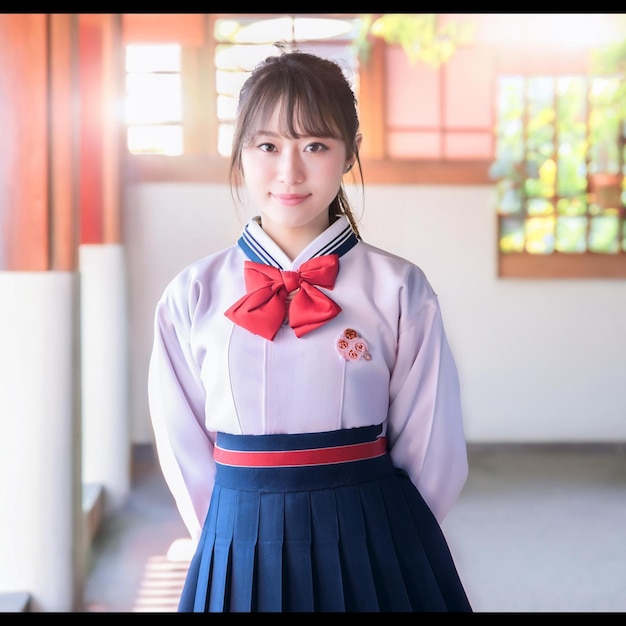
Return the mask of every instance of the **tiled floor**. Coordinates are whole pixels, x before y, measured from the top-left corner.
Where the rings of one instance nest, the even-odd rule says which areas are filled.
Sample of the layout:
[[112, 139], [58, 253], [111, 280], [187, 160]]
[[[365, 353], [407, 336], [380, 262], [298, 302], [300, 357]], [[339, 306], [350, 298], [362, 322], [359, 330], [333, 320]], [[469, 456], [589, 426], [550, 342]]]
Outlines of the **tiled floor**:
[[91, 569], [84, 593], [85, 612], [175, 612], [189, 561], [189, 544], [185, 529], [159, 471], [151, 456], [141, 458], [135, 465], [134, 483], [129, 500], [122, 510], [103, 522], [92, 547]]
[[[443, 526], [475, 612], [626, 612], [626, 450], [619, 447], [542, 446], [470, 448], [470, 477], [457, 505], [445, 521]], [[91, 571], [85, 590], [86, 612], [175, 612], [190, 553], [183, 526], [156, 465], [146, 462], [137, 476], [126, 508], [104, 523], [95, 541]]]

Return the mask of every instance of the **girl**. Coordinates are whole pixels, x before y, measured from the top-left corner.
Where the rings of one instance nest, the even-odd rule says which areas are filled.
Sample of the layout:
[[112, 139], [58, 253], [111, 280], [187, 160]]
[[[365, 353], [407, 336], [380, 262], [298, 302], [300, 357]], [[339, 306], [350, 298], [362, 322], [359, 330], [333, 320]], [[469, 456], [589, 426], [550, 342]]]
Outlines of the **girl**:
[[444, 330], [437, 297], [422, 271], [411, 262], [362, 242], [342, 184], [343, 176], [357, 163], [361, 141], [355, 97], [340, 67], [335, 62], [295, 50], [268, 58], [253, 71], [241, 89], [230, 169], [232, 189], [246, 188], [248, 202], [258, 215], [246, 224], [237, 244], [193, 263], [171, 281], [157, 305], [149, 379], [149, 401], [160, 465], [183, 519], [197, 545], [180, 599], [179, 611], [472, 611], [439, 524], [458, 498], [468, 472], [457, 371]]

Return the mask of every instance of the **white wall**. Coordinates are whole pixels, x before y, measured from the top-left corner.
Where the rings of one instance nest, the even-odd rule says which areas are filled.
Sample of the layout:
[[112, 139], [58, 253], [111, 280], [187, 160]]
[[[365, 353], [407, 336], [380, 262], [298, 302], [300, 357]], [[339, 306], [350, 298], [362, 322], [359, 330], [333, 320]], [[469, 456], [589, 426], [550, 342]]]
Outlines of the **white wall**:
[[[384, 186], [367, 186], [363, 208], [358, 190], [353, 193], [358, 213], [362, 210], [361, 233], [364, 239], [410, 259], [423, 268], [439, 295], [449, 338], [457, 359], [463, 391], [467, 437], [470, 442], [609, 442], [626, 440], [626, 282], [622, 280], [497, 279], [496, 272], [496, 225], [491, 186]], [[128, 187], [125, 196], [125, 236], [129, 274], [132, 440], [136, 443], [152, 442], [146, 395], [147, 366], [151, 347], [153, 308], [168, 280], [188, 263], [234, 242], [247, 216], [238, 215], [226, 186], [202, 185], [145, 184]]]
[[80, 471], [80, 394], [81, 380], [79, 346], [80, 308], [79, 276], [76, 272], [36, 271], [0, 271], [0, 422], [2, 429], [0, 440], [0, 592], [29, 592], [31, 612], [60, 612], [75, 611], [82, 605], [82, 588], [88, 562], [82, 519]]

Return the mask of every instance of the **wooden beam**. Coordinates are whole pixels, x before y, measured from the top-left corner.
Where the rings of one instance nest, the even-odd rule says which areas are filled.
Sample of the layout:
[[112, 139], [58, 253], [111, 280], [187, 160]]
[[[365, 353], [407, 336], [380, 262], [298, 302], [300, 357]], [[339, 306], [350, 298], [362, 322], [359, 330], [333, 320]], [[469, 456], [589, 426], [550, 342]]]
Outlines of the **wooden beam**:
[[118, 243], [122, 241], [121, 214], [121, 180], [120, 161], [123, 136], [124, 52], [121, 33], [121, 16], [117, 14], [79, 14], [79, 90], [81, 107], [79, 136], [80, 152], [80, 177], [79, 194], [80, 216], [80, 244]]
[[105, 14], [100, 25], [102, 33], [102, 121], [101, 125], [102, 163], [102, 213], [103, 243], [122, 243], [121, 201], [122, 193], [121, 166], [121, 151], [124, 144], [125, 133], [123, 96], [125, 92], [125, 56], [122, 35], [121, 14]]
[[141, 13], [135, 14], [122, 14], [122, 23], [123, 43], [170, 43], [174, 41], [186, 45], [199, 46], [203, 45], [205, 38], [205, 14], [197, 13], [176, 13], [154, 14]]
[[102, 14], [79, 14], [79, 90], [81, 107], [79, 135], [80, 165], [79, 204], [80, 218], [80, 244], [102, 243], [103, 237], [102, 215], [103, 211], [102, 176], [102, 78], [103, 74], [102, 59]]
[[77, 171], [77, 157], [75, 144], [77, 108], [75, 104], [77, 87], [74, 67], [77, 39], [77, 18], [70, 14], [50, 14], [50, 114], [51, 168], [50, 187], [51, 209], [51, 269], [62, 271], [73, 271], [77, 269], [78, 226], [77, 193], [78, 178]]

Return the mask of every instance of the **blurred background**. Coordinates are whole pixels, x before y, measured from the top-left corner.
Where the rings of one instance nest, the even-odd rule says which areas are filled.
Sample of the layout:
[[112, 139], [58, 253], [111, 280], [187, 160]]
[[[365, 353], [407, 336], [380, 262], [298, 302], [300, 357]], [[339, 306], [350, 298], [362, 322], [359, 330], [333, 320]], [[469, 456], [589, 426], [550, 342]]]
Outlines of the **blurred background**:
[[[626, 215], [625, 210], [626, 14], [10, 14], [0, 14], [0, 422], [0, 594], [8, 611], [148, 610], [134, 602], [138, 582], [150, 566], [180, 577], [187, 557], [184, 531], [156, 469], [146, 391], [154, 307], [164, 287], [186, 264], [235, 242], [249, 214], [233, 201], [226, 178], [237, 93], [248, 72], [280, 42], [339, 60], [356, 93], [364, 138], [362, 148], [363, 182], [357, 174], [347, 187], [365, 240], [406, 257], [421, 266], [437, 291], [461, 378], [466, 433], [471, 454], [468, 486], [446, 525], [481, 610], [625, 610], [626, 586], [621, 569], [625, 531], [597, 523], [624, 522], [626, 414]], [[510, 541], [522, 554], [561, 563], [559, 570], [520, 560], [511, 579], [497, 575]], [[596, 586], [583, 591], [567, 574], [592, 571]], [[546, 580], [522, 593], [520, 581], [542, 573]], [[498, 550], [484, 550], [498, 529], [503, 533]], [[562, 551], [550, 552], [554, 539], [568, 540]], [[529, 514], [541, 527], [529, 535]], [[566, 565], [565, 555], [584, 559]], [[581, 523], [581, 535], [566, 523]], [[581, 510], [566, 503], [585, 502]]]

